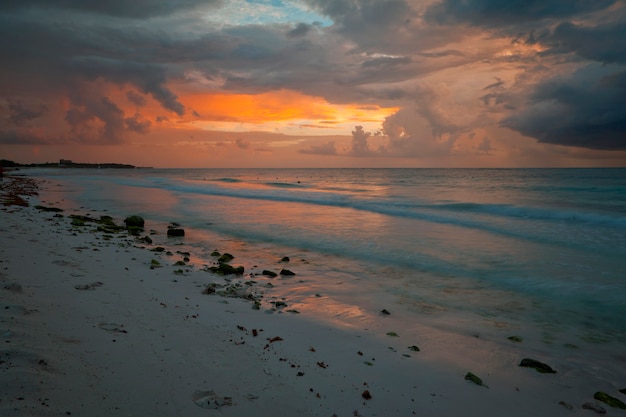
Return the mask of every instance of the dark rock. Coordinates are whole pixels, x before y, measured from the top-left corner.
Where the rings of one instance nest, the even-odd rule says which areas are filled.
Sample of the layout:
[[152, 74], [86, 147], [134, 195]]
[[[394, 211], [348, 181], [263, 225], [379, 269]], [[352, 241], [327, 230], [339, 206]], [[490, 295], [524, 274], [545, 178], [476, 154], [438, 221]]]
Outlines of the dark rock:
[[602, 392], [597, 392], [593, 395], [595, 399], [615, 408], [626, 409], [626, 404], [620, 400], [606, 393]]
[[172, 237], [180, 237], [185, 236], [185, 232], [184, 229], [180, 228], [168, 228], [167, 232], [167, 236]]
[[234, 267], [226, 263], [220, 263], [219, 265], [208, 268], [208, 270], [219, 275], [244, 275], [244, 267], [242, 266]]
[[392, 314], [386, 309], [382, 309], [384, 310], [381, 310], [380, 314], [381, 312], [381, 316], [382, 315], [386, 316]]
[[292, 276], [296, 275], [295, 273], [290, 270], [286, 269], [282, 269], [280, 272], [280, 275], [285, 276]]
[[550, 367], [550, 366], [546, 364], [533, 359], [528, 358], [524, 358], [520, 363], [519, 366], [522, 367], [526, 367], [533, 368], [537, 371], [541, 373], [557, 373], [557, 371]]
[[277, 276], [278, 274], [275, 272], [268, 270], [263, 270], [262, 273], [262, 275], [267, 276], [272, 278]]
[[289, 262], [290, 260], [291, 259], [287, 256], [284, 256], [281, 260], [281, 262]]
[[226, 263], [232, 261], [230, 260], [234, 259], [234, 256], [228, 253], [225, 253], [219, 257], [218, 262], [222, 263]]
[[137, 227], [142, 228], [144, 227], [145, 222], [143, 218], [137, 215], [133, 215], [128, 217], [124, 220], [124, 222], [127, 228], [133, 227]]
[[519, 336], [512, 336], [508, 337], [508, 340], [515, 342], [520, 343], [523, 341], [523, 338]]
[[61, 212], [64, 210], [59, 208], [53, 207], [48, 207], [40, 205], [36, 205], [35, 208], [41, 211], [50, 212]]
[[135, 226], [127, 226], [127, 232], [134, 236], [139, 236], [142, 232], [143, 234], [143, 227]]
[[483, 384], [482, 379], [470, 372], [467, 372], [467, 373], [464, 378], [464, 379], [472, 382], [477, 385], [487, 387], [487, 386]]
[[622, 389], [620, 389], [619, 392], [626, 395], [626, 388]]
[[420, 351], [420, 348], [417, 346], [415, 345], [411, 345], [413, 346], [410, 346], [407, 348], [413, 351], [418, 352]]
[[147, 235], [143, 237], [139, 240], [142, 241], [148, 244], [152, 244], [153, 243], [152, 239], [148, 236]]
[[215, 256], [219, 257], [221, 255], [219, 251], [213, 251], [211, 254], [211, 256]]

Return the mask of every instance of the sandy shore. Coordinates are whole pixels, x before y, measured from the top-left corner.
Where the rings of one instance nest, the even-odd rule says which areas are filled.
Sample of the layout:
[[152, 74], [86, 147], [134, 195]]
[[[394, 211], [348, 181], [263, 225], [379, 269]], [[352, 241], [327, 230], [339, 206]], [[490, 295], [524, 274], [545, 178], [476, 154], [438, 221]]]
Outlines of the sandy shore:
[[[202, 294], [207, 285], [224, 279], [204, 270], [211, 260], [187, 261], [179, 246], [166, 247], [163, 252], [153, 252], [153, 246], [125, 233], [111, 234], [96, 231], [96, 225], [73, 226], [69, 209], [59, 213], [34, 208], [40, 202], [33, 196], [23, 197], [29, 206], [11, 204], [0, 207], [0, 285], [0, 415], [5, 416], [375, 416], [531, 416], [593, 415], [602, 407], [608, 415], [625, 416], [626, 412], [593, 399], [594, 392], [601, 390], [625, 400], [626, 381], [612, 381], [611, 371], [595, 370], [593, 374], [610, 375], [591, 384], [576, 378], [581, 372], [566, 358], [550, 363], [559, 373], [545, 374], [517, 366], [521, 359], [533, 353], [517, 348], [493, 360], [465, 369], [445, 359], [488, 348], [478, 340], [472, 345], [442, 347], [436, 352], [410, 350], [414, 343], [397, 337], [378, 338], [363, 331], [319, 322], [303, 314], [269, 313], [253, 309], [249, 300]], [[5, 204], [10, 182], [20, 180], [6, 178], [3, 183]], [[466, 377], [468, 371], [482, 378], [483, 386]], [[103, 213], [88, 213], [96, 219]]]

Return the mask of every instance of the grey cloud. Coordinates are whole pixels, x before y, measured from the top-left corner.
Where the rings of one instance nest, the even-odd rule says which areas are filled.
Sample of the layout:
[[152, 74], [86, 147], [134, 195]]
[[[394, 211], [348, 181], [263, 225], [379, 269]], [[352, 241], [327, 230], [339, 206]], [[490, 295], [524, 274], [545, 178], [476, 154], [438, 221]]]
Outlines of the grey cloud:
[[577, 14], [591, 12], [603, 9], [615, 3], [618, 0], [511, 0], [507, 1], [497, 0], [443, 0], [429, 7], [425, 15], [426, 20], [444, 24], [465, 23], [478, 26], [495, 27], [524, 24], [530, 22], [534, 22], [544, 19], [566, 18]]
[[28, 122], [36, 119], [42, 116], [48, 111], [48, 107], [41, 103], [28, 105], [18, 100], [14, 100], [8, 99], [9, 118], [12, 123], [17, 126], [25, 126]]
[[149, 133], [151, 125], [151, 122], [143, 117], [141, 114], [137, 113], [132, 117], [128, 117], [124, 119], [125, 124], [127, 129], [132, 132], [143, 134]]
[[591, 64], [564, 79], [559, 78], [546, 81], [537, 86], [523, 111], [511, 115], [502, 121], [502, 125], [516, 130], [525, 135], [538, 139], [540, 142], [593, 149], [618, 150], [626, 149], [626, 71], [621, 67], [611, 67]]
[[566, 22], [561, 24], [555, 29], [553, 34], [547, 40], [548, 44], [552, 45], [554, 50], [562, 52], [574, 52], [584, 58], [595, 61], [605, 63], [626, 63], [626, 30], [626, 25], [622, 22], [603, 25], [589, 26], [576, 25], [570, 22]]
[[287, 32], [287, 37], [293, 38], [296, 37], [302, 37], [307, 35], [314, 27], [315, 26], [304, 23], [298, 23], [295, 27]]
[[142, 95], [139, 94], [132, 90], [128, 91], [127, 91], [126, 95], [129, 101], [139, 107], [145, 106], [146, 102], [146, 98]]
[[337, 150], [334, 141], [329, 141], [325, 143], [317, 145], [312, 145], [308, 148], [301, 150], [300, 153], [308, 154], [321, 155], [337, 155]]
[[222, 4], [222, 0], [108, 0], [104, 1], [72, 0], [3, 0], [0, 4], [0, 10], [13, 10], [26, 9], [34, 7], [38, 7], [46, 9], [62, 9], [127, 18], [142, 18], [168, 15], [181, 10], [193, 9], [203, 6], [213, 6]]

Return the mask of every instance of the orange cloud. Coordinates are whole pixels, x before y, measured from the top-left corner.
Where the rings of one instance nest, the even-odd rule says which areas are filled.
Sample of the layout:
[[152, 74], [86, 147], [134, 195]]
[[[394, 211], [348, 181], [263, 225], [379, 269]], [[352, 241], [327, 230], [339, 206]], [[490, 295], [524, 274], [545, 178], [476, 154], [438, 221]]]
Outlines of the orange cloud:
[[375, 120], [382, 121], [387, 116], [399, 109], [395, 108], [365, 107], [361, 104], [334, 105], [320, 97], [310, 96], [298, 92], [287, 90], [278, 90], [257, 94], [189, 94], [181, 97], [181, 101], [187, 106], [192, 108], [198, 113], [200, 120], [258, 124], [262, 123], [298, 120], [327, 121], [368, 121]]

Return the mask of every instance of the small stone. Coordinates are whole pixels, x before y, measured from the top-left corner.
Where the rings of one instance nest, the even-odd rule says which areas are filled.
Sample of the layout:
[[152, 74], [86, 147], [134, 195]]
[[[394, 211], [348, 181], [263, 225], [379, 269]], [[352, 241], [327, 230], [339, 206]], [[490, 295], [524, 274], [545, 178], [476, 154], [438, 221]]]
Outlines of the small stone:
[[522, 367], [527, 367], [532, 368], [541, 373], [557, 373], [557, 371], [550, 367], [550, 366], [546, 364], [533, 359], [528, 358], [524, 358], [520, 363], [519, 366]]
[[226, 263], [231, 261], [234, 257], [233, 255], [228, 253], [225, 253], [219, 257], [218, 262], [222, 263]]
[[143, 228], [145, 223], [144, 219], [142, 217], [135, 215], [134, 215], [127, 217], [124, 221], [124, 222], [127, 228], [132, 227], [138, 227]]
[[368, 390], [364, 390], [361, 395], [364, 399], [369, 400], [373, 398]]
[[507, 339], [517, 343], [521, 343], [523, 340], [523, 338], [519, 336], [511, 336]]
[[407, 348], [412, 351], [419, 352], [420, 350], [420, 348], [418, 346], [414, 345], [410, 346]]
[[282, 269], [280, 272], [280, 275], [285, 276], [292, 276], [296, 275], [295, 273], [290, 270], [286, 269]]
[[167, 236], [170, 237], [180, 237], [185, 236], [185, 232], [184, 229], [180, 228], [168, 228], [167, 232]]
[[482, 379], [470, 372], [467, 372], [467, 373], [464, 378], [464, 379], [472, 382], [477, 385], [487, 387], [487, 386], [483, 384]]
[[381, 316], [382, 315], [386, 316], [392, 314], [386, 309], [382, 309], [384, 310], [381, 310], [380, 314], [381, 312]]
[[263, 270], [262, 273], [262, 275], [273, 278], [274, 276], [275, 278], [278, 274], [275, 272], [268, 270]]
[[386, 335], [392, 337], [399, 337], [399, 335], [395, 332], [387, 332]]
[[290, 262], [290, 258], [288, 256], [284, 256], [281, 260], [281, 262]]

